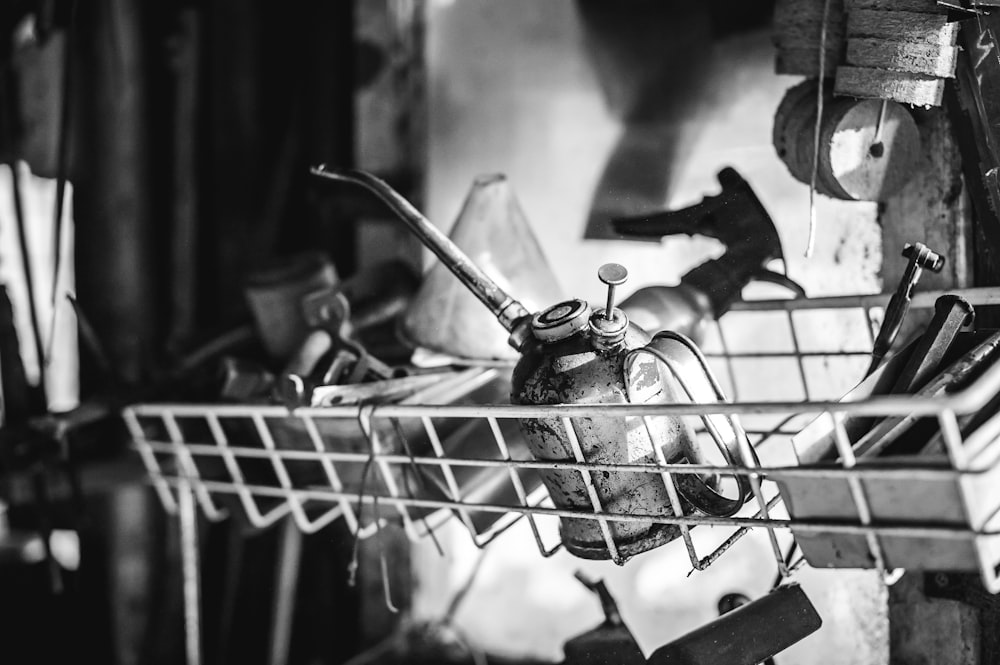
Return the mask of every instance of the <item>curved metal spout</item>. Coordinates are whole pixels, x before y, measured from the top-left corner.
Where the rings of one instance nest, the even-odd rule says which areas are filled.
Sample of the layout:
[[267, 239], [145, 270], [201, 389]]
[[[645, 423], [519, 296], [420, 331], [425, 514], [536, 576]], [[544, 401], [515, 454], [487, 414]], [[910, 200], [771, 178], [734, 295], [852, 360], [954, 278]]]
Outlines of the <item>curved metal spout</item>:
[[381, 179], [367, 172], [356, 170], [328, 170], [324, 164], [310, 169], [313, 175], [335, 181], [348, 182], [362, 186], [375, 194], [402, 220], [427, 248], [431, 250], [456, 276], [468, 289], [482, 301], [511, 335], [509, 342], [518, 351], [524, 343], [526, 330], [530, 314], [525, 307], [502, 289], [448, 238], [408, 201]]

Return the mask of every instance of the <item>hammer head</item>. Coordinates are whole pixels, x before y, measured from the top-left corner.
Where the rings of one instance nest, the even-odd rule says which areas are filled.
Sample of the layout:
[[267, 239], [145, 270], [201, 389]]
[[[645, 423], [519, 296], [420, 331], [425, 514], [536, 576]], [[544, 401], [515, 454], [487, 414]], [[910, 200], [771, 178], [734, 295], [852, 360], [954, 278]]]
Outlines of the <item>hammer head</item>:
[[912, 263], [932, 272], [939, 273], [943, 268], [945, 264], [945, 258], [941, 255], [935, 252], [925, 245], [919, 242], [912, 244], [906, 244], [902, 252], [902, 256], [909, 258]]

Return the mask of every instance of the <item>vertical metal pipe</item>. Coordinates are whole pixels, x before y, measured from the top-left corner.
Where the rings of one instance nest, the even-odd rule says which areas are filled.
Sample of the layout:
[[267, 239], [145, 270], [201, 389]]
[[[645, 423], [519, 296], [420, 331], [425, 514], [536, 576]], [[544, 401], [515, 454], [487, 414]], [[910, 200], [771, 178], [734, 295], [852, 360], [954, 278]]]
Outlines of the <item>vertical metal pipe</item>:
[[179, 512], [182, 558], [185, 638], [187, 665], [201, 665], [200, 589], [200, 583], [196, 504], [192, 488], [186, 480], [180, 480], [178, 484]]

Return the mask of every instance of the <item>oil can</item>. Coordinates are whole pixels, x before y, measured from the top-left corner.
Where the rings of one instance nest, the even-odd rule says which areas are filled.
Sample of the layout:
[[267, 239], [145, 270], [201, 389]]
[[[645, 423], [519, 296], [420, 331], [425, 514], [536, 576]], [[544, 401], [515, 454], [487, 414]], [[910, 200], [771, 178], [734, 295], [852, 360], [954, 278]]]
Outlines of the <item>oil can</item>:
[[[512, 374], [512, 403], [523, 405], [587, 405], [642, 404], [712, 401], [724, 399], [696, 346], [681, 334], [661, 332], [652, 337], [613, 305], [615, 287], [625, 282], [627, 271], [618, 264], [604, 264], [597, 274], [608, 287], [607, 307], [595, 310], [581, 299], [563, 301], [532, 314], [491, 279], [405, 199], [380, 180], [364, 172], [330, 171], [318, 166], [312, 173], [325, 178], [356, 183], [377, 194], [478, 299], [491, 311], [510, 334], [509, 344], [521, 354]], [[694, 427], [700, 417], [727, 465], [736, 463], [740, 443], [750, 447], [736, 419], [712, 416], [634, 416], [606, 414], [568, 418], [533, 417], [518, 420], [532, 455], [537, 459], [597, 465], [644, 465], [649, 470], [554, 468], [541, 471], [553, 503], [559, 509], [609, 515], [601, 519], [561, 517], [562, 539], [568, 551], [583, 558], [622, 561], [680, 536], [680, 527], [656, 519], [675, 514], [667, 483], [675, 483], [679, 510], [722, 516], [734, 515], [750, 494], [745, 477], [737, 476], [735, 498], [720, 494], [715, 474], [663, 474], [662, 463], [706, 463]]]

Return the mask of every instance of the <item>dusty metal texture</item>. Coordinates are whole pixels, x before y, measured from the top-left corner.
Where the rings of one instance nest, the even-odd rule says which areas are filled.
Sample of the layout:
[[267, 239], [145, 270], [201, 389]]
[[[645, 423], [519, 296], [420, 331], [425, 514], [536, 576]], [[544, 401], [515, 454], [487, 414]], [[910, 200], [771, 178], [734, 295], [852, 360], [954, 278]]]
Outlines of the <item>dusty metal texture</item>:
[[[529, 405], [556, 404], [629, 404], [623, 369], [626, 352], [647, 344], [650, 338], [639, 328], [631, 325], [625, 333], [622, 347], [597, 353], [588, 334], [581, 332], [559, 342], [534, 346], [519, 362], [513, 374], [512, 403]], [[655, 464], [655, 448], [666, 447], [666, 458], [672, 460], [686, 453], [677, 443], [686, 433], [679, 420], [656, 431], [656, 441], [650, 440], [641, 418], [552, 418], [520, 419], [520, 426], [535, 459], [617, 464]], [[666, 489], [662, 485], [644, 483], [632, 473], [604, 471], [598, 474], [549, 471], [541, 475], [556, 507], [591, 509], [596, 499], [598, 505], [613, 513], [672, 513]], [[664, 541], [650, 523], [597, 523], [568, 519], [562, 522], [563, 539], [570, 551], [588, 558], [619, 558], [618, 546], [633, 554]], [[632, 367], [637, 388], [633, 403], [649, 401], [659, 396], [662, 389], [656, 364], [652, 359], [642, 359]], [[667, 540], [680, 535], [675, 529], [668, 529]], [[685, 439], [693, 450], [693, 441]]]

